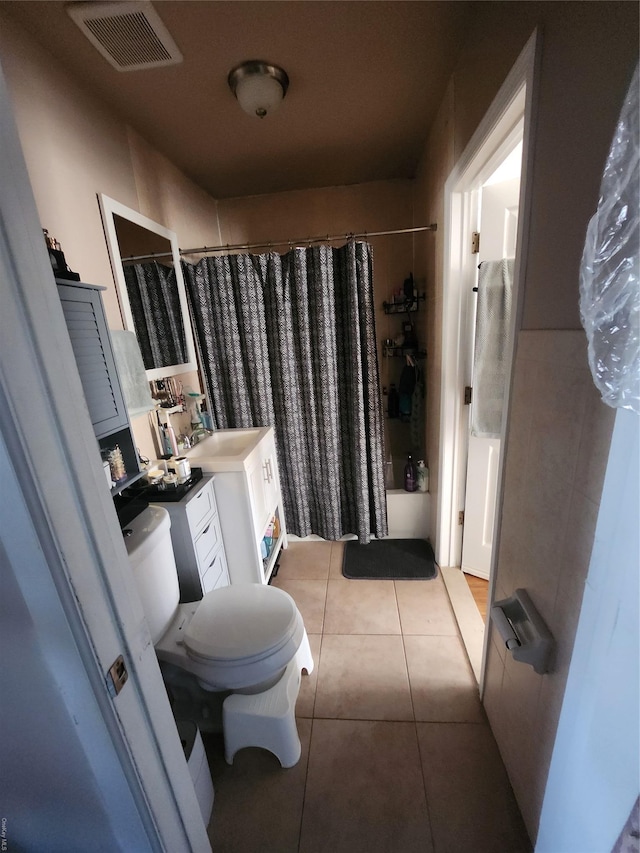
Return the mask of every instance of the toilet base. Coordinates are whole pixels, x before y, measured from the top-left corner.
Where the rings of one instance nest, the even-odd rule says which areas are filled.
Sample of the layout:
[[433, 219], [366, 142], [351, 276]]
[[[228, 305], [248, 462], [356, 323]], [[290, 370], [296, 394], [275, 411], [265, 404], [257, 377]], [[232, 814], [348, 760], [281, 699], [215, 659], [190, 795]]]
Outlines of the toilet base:
[[300, 759], [301, 749], [295, 717], [295, 706], [301, 682], [301, 666], [296, 656], [287, 666], [283, 675], [276, 685], [259, 694], [232, 694], [225, 699], [223, 705], [223, 728], [225, 748], [225, 760], [231, 765], [236, 752], [244, 747], [259, 747], [269, 750], [278, 758], [283, 768], [293, 767]]
[[203, 733], [222, 733], [222, 709], [224, 700], [230, 695], [230, 691], [217, 692], [204, 690], [193, 675], [165, 662], [160, 662], [161, 671], [173, 713], [176, 719], [193, 721]]

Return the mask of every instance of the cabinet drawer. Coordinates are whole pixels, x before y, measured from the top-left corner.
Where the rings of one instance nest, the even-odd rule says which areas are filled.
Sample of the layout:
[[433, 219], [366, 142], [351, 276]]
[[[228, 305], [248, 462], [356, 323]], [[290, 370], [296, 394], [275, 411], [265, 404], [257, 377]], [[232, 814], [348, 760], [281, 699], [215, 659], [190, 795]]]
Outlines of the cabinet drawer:
[[195, 546], [198, 562], [202, 571], [206, 571], [205, 562], [208, 556], [218, 547], [222, 540], [220, 525], [217, 513], [211, 517], [211, 518], [197, 538], [195, 542]]
[[199, 529], [206, 518], [215, 508], [215, 503], [212, 480], [209, 480], [188, 503], [186, 508], [186, 512], [191, 530], [195, 532]]
[[208, 565], [204, 569], [204, 573], [202, 577], [202, 589], [204, 594], [216, 588], [229, 585], [228, 573], [223, 549], [220, 549], [215, 555], [211, 557]]

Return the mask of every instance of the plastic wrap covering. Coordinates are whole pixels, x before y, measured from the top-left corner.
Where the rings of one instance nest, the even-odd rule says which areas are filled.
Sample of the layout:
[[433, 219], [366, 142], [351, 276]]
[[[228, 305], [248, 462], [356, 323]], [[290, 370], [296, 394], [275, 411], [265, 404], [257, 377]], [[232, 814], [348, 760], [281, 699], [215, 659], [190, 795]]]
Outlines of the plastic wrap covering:
[[582, 323], [587, 334], [589, 362], [594, 381], [605, 403], [616, 408], [628, 408], [640, 414], [640, 311], [639, 260], [640, 226], [639, 76], [637, 67], [621, 112], [602, 178], [597, 212], [589, 223], [580, 274], [580, 307]]

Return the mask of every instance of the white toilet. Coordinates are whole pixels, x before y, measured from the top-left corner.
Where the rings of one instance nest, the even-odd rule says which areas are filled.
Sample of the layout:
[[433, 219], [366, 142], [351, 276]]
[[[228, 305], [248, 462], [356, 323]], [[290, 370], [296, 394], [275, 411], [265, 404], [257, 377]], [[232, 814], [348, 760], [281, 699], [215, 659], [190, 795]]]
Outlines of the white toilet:
[[[297, 736], [293, 713], [299, 685], [301, 668], [311, 673], [313, 664], [303, 620], [292, 598], [282, 590], [262, 584], [245, 584], [233, 585], [209, 592], [198, 602], [180, 603], [177, 571], [171, 542], [169, 513], [161, 507], [150, 506], [127, 525], [125, 541], [134, 576], [157, 655], [163, 669], [193, 676], [205, 691], [230, 691], [252, 695], [273, 690], [292, 697], [288, 725], [289, 737]], [[237, 746], [264, 746], [280, 757], [281, 750], [270, 745], [268, 736], [256, 733], [256, 738], [264, 742], [245, 742]], [[281, 759], [282, 766], [291, 766], [290, 755], [300, 749], [297, 745], [286, 749], [288, 764]], [[261, 732], [270, 727], [263, 717], [255, 728]], [[244, 700], [234, 697], [234, 701], [239, 708]], [[227, 748], [227, 759], [230, 763], [233, 756]]]

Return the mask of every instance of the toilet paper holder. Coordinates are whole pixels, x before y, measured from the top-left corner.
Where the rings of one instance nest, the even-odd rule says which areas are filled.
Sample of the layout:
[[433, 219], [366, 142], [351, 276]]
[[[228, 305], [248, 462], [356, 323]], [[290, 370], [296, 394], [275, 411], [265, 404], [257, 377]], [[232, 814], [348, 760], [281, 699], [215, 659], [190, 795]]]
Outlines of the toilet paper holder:
[[544, 674], [549, 670], [550, 660], [554, 645], [554, 639], [532, 602], [526, 590], [518, 588], [510, 598], [495, 602], [491, 608], [491, 619], [514, 659], [531, 665], [537, 673]]

